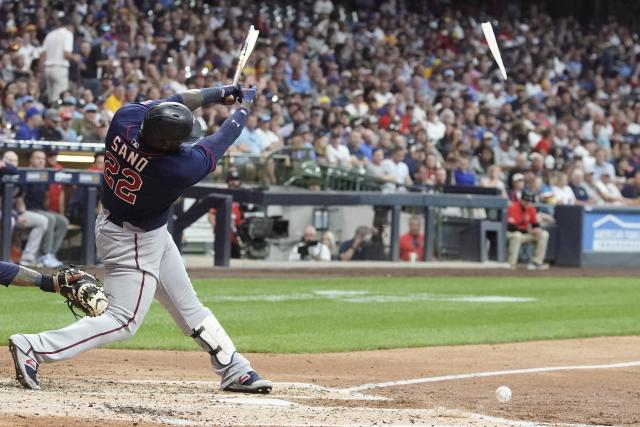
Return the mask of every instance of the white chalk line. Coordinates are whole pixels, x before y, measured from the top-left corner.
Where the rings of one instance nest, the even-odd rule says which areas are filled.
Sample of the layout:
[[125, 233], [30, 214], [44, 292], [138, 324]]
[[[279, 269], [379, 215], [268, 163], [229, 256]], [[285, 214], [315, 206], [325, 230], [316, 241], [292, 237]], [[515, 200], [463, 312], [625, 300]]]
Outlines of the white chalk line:
[[342, 388], [341, 390], [347, 392], [352, 392], [405, 385], [410, 385], [466, 379], [499, 376], [536, 373], [562, 371], [585, 370], [612, 369], [640, 366], [640, 361], [631, 361], [619, 363], [595, 365], [581, 365], [531, 368], [497, 371], [479, 372], [462, 374], [431, 377], [376, 383], [369, 383], [357, 386]]

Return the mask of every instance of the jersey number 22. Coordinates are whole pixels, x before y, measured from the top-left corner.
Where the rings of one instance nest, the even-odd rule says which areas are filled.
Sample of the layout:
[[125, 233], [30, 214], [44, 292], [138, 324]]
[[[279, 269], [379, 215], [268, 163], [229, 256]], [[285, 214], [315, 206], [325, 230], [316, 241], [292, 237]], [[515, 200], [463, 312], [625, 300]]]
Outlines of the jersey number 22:
[[[119, 163], [116, 158], [110, 151], [106, 151], [105, 156], [104, 179], [108, 186], [118, 198], [130, 204], [134, 205], [137, 197], [138, 196], [134, 193], [141, 189], [143, 183], [141, 178], [137, 172], [130, 168], [125, 168], [120, 171], [120, 164]], [[117, 177], [121, 171], [122, 177], [116, 181], [114, 177]]]

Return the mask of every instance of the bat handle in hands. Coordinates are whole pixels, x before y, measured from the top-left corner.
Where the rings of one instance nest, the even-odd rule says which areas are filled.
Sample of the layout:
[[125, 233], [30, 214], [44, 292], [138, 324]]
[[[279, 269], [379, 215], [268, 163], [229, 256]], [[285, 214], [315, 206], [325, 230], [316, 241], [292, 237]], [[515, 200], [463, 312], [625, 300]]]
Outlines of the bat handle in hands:
[[232, 105], [237, 102], [242, 102], [242, 86], [239, 84], [230, 85], [222, 86], [222, 93], [220, 103], [224, 105]]

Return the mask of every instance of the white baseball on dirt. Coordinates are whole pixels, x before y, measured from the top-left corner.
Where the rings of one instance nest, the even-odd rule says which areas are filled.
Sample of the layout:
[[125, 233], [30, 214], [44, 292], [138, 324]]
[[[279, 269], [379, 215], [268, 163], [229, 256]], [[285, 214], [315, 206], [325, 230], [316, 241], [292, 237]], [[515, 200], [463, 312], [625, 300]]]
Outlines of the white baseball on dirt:
[[510, 388], [506, 386], [502, 386], [498, 387], [495, 393], [496, 397], [497, 400], [502, 403], [505, 403], [510, 401], [512, 396], [512, 392]]

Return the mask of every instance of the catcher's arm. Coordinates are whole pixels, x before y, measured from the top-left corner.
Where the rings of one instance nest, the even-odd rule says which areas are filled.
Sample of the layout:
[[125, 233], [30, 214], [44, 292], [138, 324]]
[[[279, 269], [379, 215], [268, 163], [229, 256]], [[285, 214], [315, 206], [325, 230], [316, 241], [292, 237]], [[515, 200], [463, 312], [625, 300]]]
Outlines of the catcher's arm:
[[[39, 287], [42, 291], [49, 292], [59, 292], [58, 279], [58, 275], [47, 275], [31, 269], [8, 262], [0, 261], [0, 284], [7, 286], [12, 285], [20, 287]], [[76, 274], [70, 274], [65, 278], [69, 283], [77, 280], [83, 276], [83, 271]]]
[[58, 293], [62, 295], [71, 311], [78, 318], [77, 309], [86, 315], [94, 317], [103, 314], [108, 305], [108, 300], [101, 282], [89, 274], [71, 265], [61, 268], [59, 273], [51, 275], [42, 273], [11, 263], [0, 261], [0, 284], [6, 286], [13, 285], [23, 287], [39, 287], [42, 291]]

